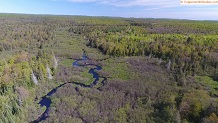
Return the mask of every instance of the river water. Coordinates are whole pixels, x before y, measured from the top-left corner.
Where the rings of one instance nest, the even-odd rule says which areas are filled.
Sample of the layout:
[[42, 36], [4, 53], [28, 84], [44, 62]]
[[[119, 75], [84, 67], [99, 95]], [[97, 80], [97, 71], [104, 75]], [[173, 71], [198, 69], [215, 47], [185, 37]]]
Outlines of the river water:
[[[44, 96], [41, 99], [38, 104], [42, 107], [45, 106], [46, 108], [45, 112], [40, 115], [39, 118], [31, 122], [32, 123], [38, 123], [42, 121], [47, 119], [49, 116], [49, 110], [52, 103], [51, 99], [50, 98], [52, 95], [56, 93], [56, 91], [64, 85], [69, 84], [73, 84], [86, 88], [91, 88], [95, 86], [99, 81], [100, 78], [104, 78], [103, 79], [101, 82], [102, 86], [104, 86], [107, 79], [108, 78], [102, 77], [101, 77], [94, 71], [98, 71], [102, 69], [102, 67], [97, 65], [91, 64], [86, 63], [87, 59], [88, 61], [89, 59], [86, 55], [85, 53], [84, 53], [81, 59], [79, 59], [72, 63], [73, 66], [78, 67], [94, 66], [94, 68], [91, 68], [89, 71], [89, 73], [93, 75], [94, 80], [90, 85], [82, 84], [84, 83], [74, 82], [70, 82], [62, 84], [57, 87], [53, 89]], [[83, 62], [83, 64], [80, 64], [80, 62]]]

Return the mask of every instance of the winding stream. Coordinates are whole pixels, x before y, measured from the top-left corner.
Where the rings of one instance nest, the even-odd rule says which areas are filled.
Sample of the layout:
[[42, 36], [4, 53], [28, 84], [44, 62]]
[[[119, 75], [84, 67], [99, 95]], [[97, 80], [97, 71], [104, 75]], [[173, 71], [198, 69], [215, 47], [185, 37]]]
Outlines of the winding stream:
[[[85, 88], [90, 88], [94, 87], [98, 82], [100, 77], [104, 79], [101, 81], [102, 86], [104, 86], [106, 82], [107, 78], [103, 77], [101, 77], [94, 71], [96, 70], [98, 71], [102, 69], [102, 67], [97, 65], [91, 64], [87, 64], [86, 61], [90, 59], [85, 55], [87, 54], [83, 54], [82, 59], [77, 60], [71, 65], [78, 67], [95, 66], [95, 68], [91, 68], [89, 71], [89, 73], [93, 75], [94, 80], [95, 79], [90, 85], [82, 84], [84, 83], [74, 82], [70, 82], [62, 84], [57, 87], [53, 89], [44, 96], [43, 96], [38, 104], [40, 104], [41, 107], [45, 106], [46, 108], [45, 112], [40, 115], [38, 119], [31, 122], [32, 123], [38, 123], [44, 120], [49, 117], [49, 110], [52, 102], [50, 98], [52, 95], [56, 93], [57, 89], [58, 89], [67, 84], [73, 84], [78, 85]], [[83, 65], [79, 64], [79, 62], [84, 62], [85, 64]]]

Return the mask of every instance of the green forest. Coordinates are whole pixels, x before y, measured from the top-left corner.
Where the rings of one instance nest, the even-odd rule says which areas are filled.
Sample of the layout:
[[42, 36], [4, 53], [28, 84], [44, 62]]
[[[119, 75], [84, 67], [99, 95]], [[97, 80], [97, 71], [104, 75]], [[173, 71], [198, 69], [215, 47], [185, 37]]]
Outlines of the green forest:
[[[78, 16], [33, 15], [16, 14], [0, 14], [0, 114], [0, 123], [36, 123], [40, 122], [45, 123], [218, 123], [218, 21], [211, 21], [176, 20], [168, 19], [104, 17]], [[43, 102], [44, 106], [40, 106]]]

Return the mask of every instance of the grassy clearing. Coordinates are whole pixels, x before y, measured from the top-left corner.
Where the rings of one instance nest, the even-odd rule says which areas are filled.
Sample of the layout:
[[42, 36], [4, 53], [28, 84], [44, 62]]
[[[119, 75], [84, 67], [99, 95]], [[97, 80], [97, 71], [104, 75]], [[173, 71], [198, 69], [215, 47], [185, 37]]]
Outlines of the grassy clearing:
[[67, 67], [71, 67], [73, 62], [75, 61], [71, 59], [64, 59], [64, 60], [60, 62], [60, 65]]
[[217, 96], [218, 92], [217, 90], [218, 88], [218, 82], [214, 80], [213, 79], [213, 78], [206, 76], [196, 76], [195, 79], [195, 81], [200, 83], [204, 85], [205, 86], [210, 88], [212, 94], [216, 94]]
[[115, 58], [111, 58], [107, 60], [106, 60], [105, 64], [103, 68], [103, 70], [109, 73], [110, 74], [110, 78], [116, 79], [127, 80], [131, 79], [132, 78], [134, 74], [130, 71], [128, 67], [128, 63], [125, 62], [125, 58], [113, 59]]
[[95, 80], [91, 77], [93, 77], [92, 74], [88, 73], [88, 70], [85, 70], [85, 71], [81, 73], [81, 77], [84, 78], [85, 81], [81, 82], [87, 85], [89, 85]]

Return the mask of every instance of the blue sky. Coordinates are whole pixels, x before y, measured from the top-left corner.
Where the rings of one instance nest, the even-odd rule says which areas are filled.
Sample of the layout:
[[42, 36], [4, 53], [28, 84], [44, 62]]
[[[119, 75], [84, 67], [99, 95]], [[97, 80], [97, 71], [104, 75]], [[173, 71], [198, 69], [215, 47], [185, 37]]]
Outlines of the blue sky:
[[15, 13], [38, 14], [43, 14], [66, 15], [77, 15], [100, 16], [109, 16], [130, 17], [156, 18], [167, 18], [182, 19], [205, 20], [218, 20], [218, 5], [180, 5], [180, 0], [0, 0], [0, 13]]

